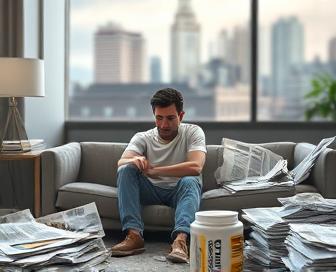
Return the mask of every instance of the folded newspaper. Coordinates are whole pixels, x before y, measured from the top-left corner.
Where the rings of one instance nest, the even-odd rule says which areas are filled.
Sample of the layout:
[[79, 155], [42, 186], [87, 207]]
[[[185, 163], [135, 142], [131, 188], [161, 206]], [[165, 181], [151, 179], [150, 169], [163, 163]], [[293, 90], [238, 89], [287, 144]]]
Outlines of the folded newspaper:
[[311, 169], [315, 163], [318, 158], [318, 157], [329, 145], [335, 141], [336, 136], [328, 138], [322, 139], [318, 145], [300, 162], [300, 164], [295, 167], [290, 173], [293, 179], [295, 184], [298, 184], [305, 180], [309, 176]]
[[324, 151], [335, 139], [335, 137], [324, 139], [306, 156], [300, 164], [295, 167], [292, 171], [288, 171], [287, 165], [287, 161], [277, 154], [267, 149], [255, 144], [251, 144], [224, 138], [223, 141], [223, 163], [215, 172], [215, 177], [218, 184], [231, 193], [247, 190], [254, 190], [274, 188], [280, 190], [290, 188], [306, 179], [309, 175], [312, 167], [317, 159], [320, 153]]
[[92, 203], [69, 210], [45, 216], [35, 220], [28, 209], [0, 217], [0, 269], [5, 268], [9, 271], [80, 271], [87, 270], [94, 271], [98, 267], [102, 268], [107, 266], [110, 253], [106, 248], [101, 237], [105, 235], [95, 203]]

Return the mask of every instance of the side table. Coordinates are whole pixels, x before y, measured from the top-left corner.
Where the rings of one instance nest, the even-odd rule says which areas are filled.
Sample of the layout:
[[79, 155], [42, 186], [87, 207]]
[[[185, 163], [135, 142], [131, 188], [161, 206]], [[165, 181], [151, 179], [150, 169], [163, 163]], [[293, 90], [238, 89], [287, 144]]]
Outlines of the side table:
[[41, 209], [41, 170], [40, 163], [41, 165], [41, 160], [40, 156], [43, 151], [44, 150], [35, 150], [33, 151], [21, 153], [0, 153], [0, 160], [13, 160], [11, 161], [20, 160], [30, 160], [30, 159], [34, 160], [34, 214], [36, 218], [40, 217]]

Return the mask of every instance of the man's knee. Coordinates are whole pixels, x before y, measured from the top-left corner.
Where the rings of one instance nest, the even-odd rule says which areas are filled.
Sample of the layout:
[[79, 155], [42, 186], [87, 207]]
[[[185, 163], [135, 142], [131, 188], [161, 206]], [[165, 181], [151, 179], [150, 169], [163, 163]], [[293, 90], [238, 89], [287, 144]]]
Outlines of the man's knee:
[[120, 182], [122, 182], [124, 183], [132, 180], [132, 176], [135, 178], [139, 171], [137, 167], [133, 164], [126, 164], [121, 166], [120, 166], [117, 171], [117, 183], [119, 186]]
[[187, 176], [182, 178], [181, 178], [179, 182], [181, 187], [187, 189], [189, 189], [199, 191], [201, 190], [201, 186], [198, 177], [191, 176]]
[[139, 170], [138, 169], [134, 164], [130, 163], [122, 165], [118, 168], [117, 173], [119, 176], [122, 172], [122, 174], [127, 173], [135, 173]]

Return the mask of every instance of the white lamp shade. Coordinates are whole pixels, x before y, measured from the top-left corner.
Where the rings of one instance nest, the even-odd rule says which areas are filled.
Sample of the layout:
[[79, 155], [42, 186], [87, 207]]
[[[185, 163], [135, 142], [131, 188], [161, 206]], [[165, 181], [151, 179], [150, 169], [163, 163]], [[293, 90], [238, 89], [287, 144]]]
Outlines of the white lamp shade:
[[0, 97], [26, 97], [43, 96], [45, 95], [44, 74], [44, 65], [43, 61], [39, 59], [19, 58], [0, 58]]

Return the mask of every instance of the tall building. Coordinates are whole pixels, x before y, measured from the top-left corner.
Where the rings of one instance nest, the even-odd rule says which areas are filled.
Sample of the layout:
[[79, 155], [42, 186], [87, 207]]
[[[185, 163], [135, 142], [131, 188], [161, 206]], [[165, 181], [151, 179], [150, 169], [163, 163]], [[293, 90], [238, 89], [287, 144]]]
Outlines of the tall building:
[[290, 17], [288, 18], [280, 18], [272, 27], [272, 39], [271, 43], [272, 49], [272, 63], [271, 67], [272, 73], [272, 81], [273, 95], [277, 97], [280, 96], [288, 96], [287, 82], [293, 68], [301, 66], [304, 62], [304, 30], [302, 25], [296, 17]]
[[219, 34], [218, 37], [218, 57], [222, 59], [225, 62], [223, 63], [232, 64], [231, 62], [232, 56], [231, 57], [232, 49], [232, 42], [229, 36], [228, 30], [222, 29]]
[[336, 78], [336, 37], [333, 37], [329, 42], [328, 54], [329, 60], [330, 70], [332, 74], [332, 76]]
[[223, 60], [225, 64], [230, 65], [234, 69], [235, 77], [236, 82], [246, 83], [250, 83], [250, 46], [249, 48], [250, 41], [250, 37], [249, 32], [246, 27], [240, 26], [235, 26], [233, 30], [231, 37], [225, 29], [221, 31], [218, 37], [218, 53], [219, 57]]
[[137, 33], [125, 31], [118, 25], [111, 23], [98, 29], [94, 36], [94, 57], [95, 79], [95, 83], [140, 83], [145, 81], [145, 41], [141, 33]]
[[332, 37], [334, 38], [330, 39], [329, 44], [329, 53], [328, 51], [329, 62], [336, 62], [336, 37]]
[[237, 67], [238, 71], [238, 78], [240, 82], [245, 83], [249, 83], [250, 81], [250, 45], [249, 47], [250, 42], [250, 38], [249, 31], [247, 27], [237, 26], [234, 29], [232, 42], [233, 64]]
[[158, 83], [162, 82], [162, 75], [161, 60], [159, 57], [155, 56], [150, 58], [150, 82], [153, 83]]
[[175, 20], [171, 28], [171, 78], [172, 82], [182, 83], [190, 81], [191, 78], [195, 76], [200, 66], [200, 26], [197, 22], [194, 14], [192, 10], [190, 0], [179, 0], [177, 12], [175, 16]]
[[304, 101], [303, 97], [307, 90], [307, 79], [304, 67], [304, 30], [303, 26], [296, 17], [291, 17], [287, 18], [281, 18], [272, 26], [271, 43], [271, 58], [272, 62], [271, 66], [272, 88], [271, 92], [273, 100], [272, 109], [272, 118], [285, 121], [296, 120], [302, 120], [304, 116]]

